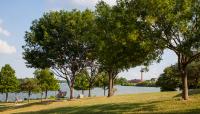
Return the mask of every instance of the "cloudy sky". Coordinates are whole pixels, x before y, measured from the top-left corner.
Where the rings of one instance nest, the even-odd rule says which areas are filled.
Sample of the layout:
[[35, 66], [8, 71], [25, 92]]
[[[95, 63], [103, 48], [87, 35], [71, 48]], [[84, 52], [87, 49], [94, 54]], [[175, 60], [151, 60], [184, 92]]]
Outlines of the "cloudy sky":
[[[47, 12], [51, 10], [67, 10], [78, 9], [82, 10], [87, 8], [94, 9], [95, 4], [99, 1], [97, 0], [1, 0], [0, 3], [0, 67], [4, 66], [5, 64], [9, 64], [16, 70], [16, 74], [18, 78], [31, 77], [33, 77], [33, 73], [34, 69], [26, 68], [25, 62], [22, 58], [22, 52], [23, 52], [22, 48], [21, 48], [24, 43], [24, 37], [25, 31], [29, 30], [32, 21], [41, 17], [44, 12]], [[166, 50], [163, 56], [163, 60], [159, 64], [157, 63], [154, 64], [149, 67], [150, 68], [148, 72], [144, 74], [145, 78], [145, 79], [149, 79], [153, 77], [158, 77], [162, 72], [165, 67], [175, 63], [176, 61], [176, 57], [174, 53], [168, 50]], [[120, 73], [119, 76], [127, 77], [129, 79], [139, 78], [140, 76], [140, 71], [141, 67], [137, 67], [135, 68], [131, 68], [130, 70]], [[115, 5], [115, 0], [104, 0], [111, 5]]]

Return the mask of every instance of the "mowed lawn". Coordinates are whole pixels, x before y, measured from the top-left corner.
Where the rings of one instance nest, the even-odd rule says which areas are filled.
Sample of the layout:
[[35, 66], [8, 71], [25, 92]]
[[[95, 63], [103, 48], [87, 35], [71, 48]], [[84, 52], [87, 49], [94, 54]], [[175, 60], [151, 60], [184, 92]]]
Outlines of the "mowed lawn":
[[70, 101], [46, 101], [42, 103], [38, 101], [27, 104], [24, 104], [16, 105], [13, 103], [0, 103], [0, 114], [14, 113], [15, 114], [47, 114], [45, 113], [58, 114], [62, 113], [71, 114], [90, 114], [94, 113], [105, 114], [103, 113], [111, 114], [134, 113], [147, 114], [151, 113], [156, 114], [154, 113], [161, 114], [159, 113], [170, 114], [200, 114], [200, 97], [199, 90], [195, 90], [190, 93], [190, 99], [187, 101], [181, 100], [180, 93], [176, 92], [170, 92], [148, 93], [138, 94], [124, 95], [114, 96], [110, 98], [104, 97], [98, 97], [79, 99], [74, 100]]

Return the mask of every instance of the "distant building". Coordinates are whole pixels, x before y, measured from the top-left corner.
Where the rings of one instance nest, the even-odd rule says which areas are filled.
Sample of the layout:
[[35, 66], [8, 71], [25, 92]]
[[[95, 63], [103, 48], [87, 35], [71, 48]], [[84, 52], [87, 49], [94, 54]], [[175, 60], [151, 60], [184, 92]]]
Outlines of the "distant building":
[[144, 81], [148, 81], [155, 82], [157, 81], [157, 78], [152, 78], [149, 80], [143, 80], [142, 78], [140, 79], [136, 79], [128, 80], [129, 83], [139, 83]]
[[129, 83], [139, 83], [143, 81], [140, 79], [131, 79], [133, 80], [128, 80]]

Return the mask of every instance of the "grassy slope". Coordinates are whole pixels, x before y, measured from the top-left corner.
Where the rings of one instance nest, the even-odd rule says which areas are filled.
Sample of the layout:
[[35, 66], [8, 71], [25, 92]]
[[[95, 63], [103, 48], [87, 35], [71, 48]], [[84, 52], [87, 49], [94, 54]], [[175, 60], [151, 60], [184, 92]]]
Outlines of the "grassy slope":
[[[150, 113], [156, 113], [160, 114], [161, 112], [166, 114], [170, 113], [179, 114], [177, 113], [186, 114], [200, 114], [200, 94], [193, 94], [198, 92], [197, 91], [193, 91], [193, 93], [190, 97], [190, 100], [186, 101], [181, 100], [180, 97], [177, 92], [173, 92], [151, 93], [138, 94], [130, 95], [124, 95], [116, 96], [109, 98], [103, 97], [87, 98], [79, 100], [70, 101], [54, 102], [48, 102], [39, 103], [39, 102], [27, 104], [19, 106], [13, 106], [13, 104], [0, 104], [0, 108], [1, 114], [4, 113], [21, 113], [28, 114], [32, 113], [36, 114], [53, 113], [60, 113], [81, 114], [100, 113], [98, 114], [107, 113], [117, 114], [126, 113], [139, 113], [143, 114]], [[6, 106], [8, 107], [3, 107]]]

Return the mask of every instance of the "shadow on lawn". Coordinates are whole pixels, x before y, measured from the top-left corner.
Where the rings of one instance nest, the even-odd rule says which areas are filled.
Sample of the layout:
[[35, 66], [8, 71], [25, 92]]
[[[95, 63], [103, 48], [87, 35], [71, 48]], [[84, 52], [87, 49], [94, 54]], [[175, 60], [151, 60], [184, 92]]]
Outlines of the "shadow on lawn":
[[111, 104], [104, 104], [88, 106], [76, 107], [64, 107], [52, 109], [44, 110], [33, 112], [15, 113], [16, 114], [44, 114], [51, 113], [68, 114], [94, 114], [92, 113], [99, 114], [113, 114], [130, 113], [137, 113], [142, 112], [139, 114], [151, 114], [149, 113], [158, 114], [198, 114], [200, 113], [200, 109], [195, 109], [187, 110], [184, 112], [179, 112], [177, 111], [164, 113], [157, 112], [159, 113], [154, 112], [152, 112], [156, 110], [155, 104], [160, 102], [162, 101], [153, 101], [155, 102], [145, 103], [129, 103]]
[[9, 106], [1, 104], [0, 107], [0, 112], [3, 111], [4, 111], [12, 107], [13, 106]]
[[[188, 94], [190, 95], [188, 96], [200, 94], [200, 89], [193, 89], [189, 90]], [[181, 93], [179, 94], [178, 94], [172, 98], [181, 97], [182, 95], [182, 93]]]
[[0, 112], [1, 112], [11, 109], [16, 109], [28, 107], [35, 105], [47, 105], [55, 101], [42, 101], [44, 102], [39, 102], [24, 104], [20, 105], [20, 102], [19, 105], [14, 106], [0, 105]]
[[89, 114], [93, 113], [102, 114], [107, 113], [112, 114], [116, 114], [126, 112], [142, 111], [146, 110], [151, 111], [153, 111], [154, 105], [150, 104], [152, 103], [147, 104], [141, 103], [122, 103], [118, 104], [104, 104], [88, 106], [76, 107], [64, 107], [52, 109], [39, 111], [33, 112], [15, 113], [18, 114], [39, 114], [52, 113], [56, 113], [63, 114], [61, 113], [74, 114]]

